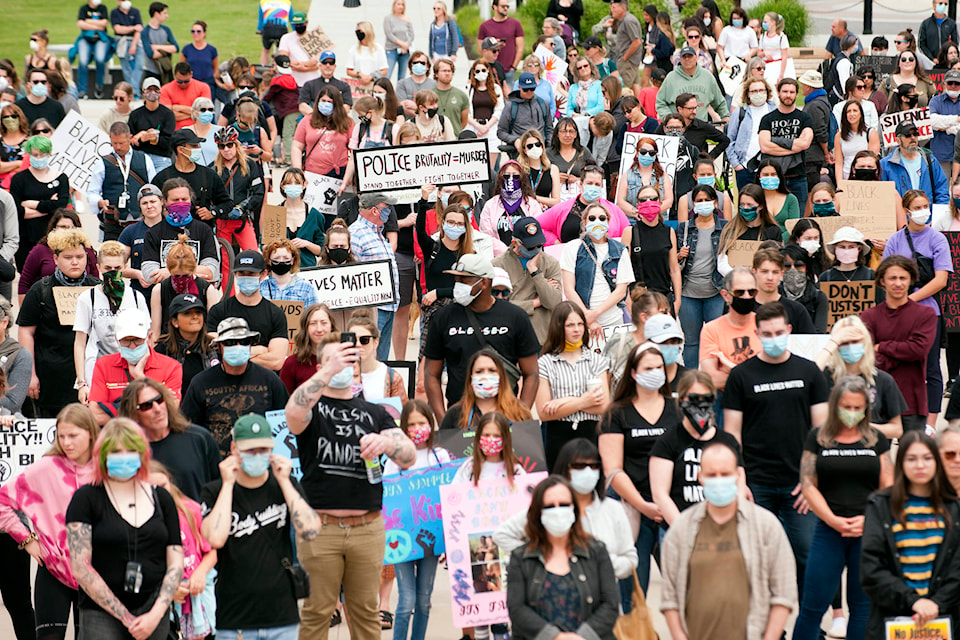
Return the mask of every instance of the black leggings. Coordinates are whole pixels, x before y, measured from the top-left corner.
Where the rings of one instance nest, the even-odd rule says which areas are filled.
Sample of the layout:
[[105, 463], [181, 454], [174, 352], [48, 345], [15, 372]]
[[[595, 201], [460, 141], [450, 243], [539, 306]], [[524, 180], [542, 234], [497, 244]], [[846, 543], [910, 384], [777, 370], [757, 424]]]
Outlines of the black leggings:
[[17, 640], [36, 640], [33, 608], [31, 602], [31, 591], [29, 582], [30, 566], [30, 557], [26, 552], [19, 549], [15, 540], [7, 534], [0, 534], [0, 592], [5, 607], [10, 615]]
[[65, 638], [71, 606], [73, 607], [75, 637], [79, 637], [79, 613], [77, 607], [78, 591], [65, 585], [56, 578], [44, 567], [39, 567], [36, 576], [35, 584], [36, 604], [36, 634], [38, 640], [61, 640]]

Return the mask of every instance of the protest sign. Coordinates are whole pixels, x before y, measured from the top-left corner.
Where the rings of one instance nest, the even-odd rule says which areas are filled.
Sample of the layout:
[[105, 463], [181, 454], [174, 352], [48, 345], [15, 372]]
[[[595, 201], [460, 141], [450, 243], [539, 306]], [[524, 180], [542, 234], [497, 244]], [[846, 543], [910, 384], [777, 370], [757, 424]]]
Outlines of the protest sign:
[[76, 112], [70, 109], [52, 135], [53, 152], [50, 157], [49, 167], [55, 176], [62, 172], [67, 175], [71, 188], [84, 193], [88, 190], [92, 174], [103, 156], [113, 151], [108, 135]]
[[359, 78], [344, 77], [342, 80], [350, 86], [353, 99], [365, 96], [373, 96], [373, 82], [363, 83]]
[[296, 437], [290, 433], [286, 423], [285, 411], [281, 409], [265, 413], [265, 417], [271, 428], [271, 435], [274, 441], [274, 448], [273, 453], [290, 459], [292, 463], [291, 476], [298, 480], [302, 479], [302, 473]]
[[933, 135], [932, 123], [930, 116], [929, 108], [924, 107], [893, 113], [887, 113], [880, 115], [879, 119], [883, 136], [882, 140], [884, 147], [888, 148], [897, 145], [896, 128], [900, 122], [912, 120], [917, 125], [920, 141], [932, 139]]
[[304, 305], [303, 301], [284, 300], [270, 300], [283, 311], [287, 322], [287, 326], [288, 340], [292, 351], [294, 337], [299, 329], [300, 320], [304, 309]]
[[261, 226], [262, 244], [267, 245], [274, 241], [283, 239], [287, 237], [286, 210], [285, 206], [277, 205], [264, 204], [261, 214]]
[[788, 349], [790, 353], [814, 361], [817, 355], [826, 345], [830, 341], [830, 336], [826, 334], [790, 334], [788, 341]]
[[440, 494], [440, 487], [451, 483], [463, 460], [455, 460], [436, 466], [389, 475], [383, 477], [383, 513], [386, 530], [384, 564], [395, 564], [423, 558], [427, 551], [438, 556], [445, 552]]
[[[900, 199], [892, 181], [875, 182], [840, 180], [836, 198], [839, 216], [821, 217], [814, 218], [821, 229], [823, 243], [829, 242], [833, 237], [837, 229], [846, 226], [857, 228], [867, 239], [886, 239], [896, 231], [896, 204]], [[791, 232], [800, 219], [786, 220], [786, 229]]]
[[745, 61], [735, 56], [731, 56], [723, 61], [720, 55], [716, 55], [714, 59], [720, 81], [725, 95], [730, 96], [735, 96], [742, 86], [743, 79], [745, 75], [747, 65]]
[[322, 28], [319, 26], [299, 36], [298, 42], [300, 46], [309, 57], [313, 58], [318, 57], [324, 50], [335, 50], [334, 42], [327, 36]]
[[642, 138], [650, 138], [656, 142], [658, 153], [658, 160], [665, 173], [672, 178], [675, 177], [681, 137], [649, 134], [643, 133], [626, 132], [624, 135], [623, 148], [621, 155], [620, 176], [622, 181], [634, 162], [637, 149], [637, 141]]
[[427, 185], [486, 183], [490, 178], [490, 170], [486, 140], [481, 139], [467, 140], [380, 148], [358, 149], [353, 154], [360, 193], [418, 188]]
[[317, 292], [318, 300], [334, 310], [383, 305], [395, 303], [397, 299], [397, 291], [390, 259], [385, 259], [331, 266], [315, 267], [301, 270], [299, 275], [314, 286]]
[[541, 44], [534, 50], [533, 54], [540, 60], [543, 78], [547, 80], [555, 90], [561, 81], [565, 80], [568, 64], [564, 59], [556, 55], [552, 50], [547, 48]]
[[303, 198], [308, 207], [317, 209], [321, 214], [332, 216], [336, 215], [337, 205], [337, 197], [343, 180], [323, 175], [305, 171], [306, 185]]
[[874, 281], [861, 280], [863, 281], [842, 281], [820, 282], [820, 288], [827, 298], [828, 308], [827, 331], [829, 332], [838, 320], [851, 315], [858, 315], [876, 304], [876, 286]]
[[946, 70], [940, 70], [936, 71], [929, 71], [928, 76], [935, 87], [935, 92], [939, 94], [944, 92], [944, 79], [946, 74]]
[[73, 326], [75, 318], [77, 299], [91, 288], [90, 286], [77, 287], [59, 286], [54, 286], [52, 290], [56, 306], [60, 324], [64, 326]]
[[8, 426], [0, 425], [0, 486], [21, 474], [25, 468], [32, 464], [46, 453], [54, 443], [56, 439], [56, 419], [39, 419], [15, 418], [13, 423]]
[[879, 87], [884, 78], [895, 71], [897, 58], [893, 56], [877, 55], [869, 55], [857, 54], [852, 60], [855, 74], [858, 74], [861, 69], [868, 67], [875, 71], [876, 75], [874, 82], [874, 87]]
[[951, 620], [948, 616], [934, 619], [919, 628], [912, 618], [904, 616], [885, 620], [885, 629], [884, 640], [953, 640]]
[[452, 622], [455, 627], [464, 628], [507, 622], [509, 618], [506, 604], [505, 577], [509, 557], [499, 549], [492, 539], [493, 532], [505, 521], [514, 514], [523, 512], [529, 507], [531, 490], [548, 475], [543, 472], [514, 477], [512, 486], [507, 479], [483, 480], [476, 486], [469, 482], [446, 485], [440, 488], [444, 533], [450, 580], [452, 603]]
[[953, 272], [948, 274], [947, 284], [939, 295], [939, 303], [941, 307], [941, 314], [945, 323], [945, 330], [949, 332], [960, 332], [960, 232], [943, 232], [949, 244], [953, 268]]
[[598, 339], [591, 339], [591, 346], [595, 353], [602, 355], [610, 338], [615, 334], [620, 333], [628, 333], [634, 331], [635, 327], [630, 324], [622, 324], [603, 328], [603, 336]]
[[[528, 473], [546, 470], [546, 464], [540, 422], [535, 420], [512, 423], [510, 429], [513, 449], [517, 456], [520, 463]], [[437, 445], [449, 451], [454, 457], [465, 458], [472, 456], [475, 431], [458, 429], [444, 429], [436, 432], [435, 439]]]
[[731, 267], [744, 266], [752, 269], [753, 263], [753, 256], [760, 247], [761, 241], [757, 240], [736, 240], [731, 243], [727, 251], [728, 262]]

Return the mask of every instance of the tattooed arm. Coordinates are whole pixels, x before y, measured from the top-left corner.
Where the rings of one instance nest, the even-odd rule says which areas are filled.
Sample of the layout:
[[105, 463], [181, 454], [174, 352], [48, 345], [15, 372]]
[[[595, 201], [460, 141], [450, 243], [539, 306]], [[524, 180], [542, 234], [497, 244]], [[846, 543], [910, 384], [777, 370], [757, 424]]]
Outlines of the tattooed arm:
[[811, 509], [824, 523], [841, 532], [844, 519], [836, 517], [818, 487], [818, 481], [816, 470], [817, 454], [809, 451], [804, 451], [801, 458], [800, 477], [802, 492]]
[[385, 454], [402, 469], [409, 469], [416, 462], [416, 448], [412, 441], [398, 427], [392, 427], [377, 433], [368, 434], [361, 438], [361, 457], [367, 460], [371, 460], [375, 457]]
[[271, 457], [271, 467], [283, 493], [286, 504], [291, 515], [291, 522], [302, 541], [311, 541], [318, 536], [321, 524], [317, 515], [303, 496], [291, 482], [290, 473], [292, 465], [290, 460], [282, 456], [275, 455]]
[[321, 352], [322, 366], [318, 366], [317, 370], [308, 380], [298, 387], [290, 397], [285, 408], [287, 426], [291, 434], [299, 435], [307, 428], [310, 422], [313, 408], [321, 397], [324, 389], [333, 376], [354, 363], [359, 358], [359, 350], [350, 343], [331, 343], [324, 346]]
[[119, 600], [97, 571], [92, 566], [92, 525], [88, 523], [76, 522], [69, 522], [66, 526], [68, 547], [71, 559], [71, 569], [81, 588], [87, 594], [102, 608], [119, 620], [128, 628], [137, 620]]
[[232, 454], [220, 461], [219, 467], [222, 484], [214, 506], [202, 520], [201, 533], [213, 549], [221, 549], [226, 543], [229, 536], [232, 520], [232, 505], [233, 493], [237, 472], [240, 466], [239, 454]]
[[135, 619], [128, 629], [135, 640], [146, 640], [152, 635], [163, 618], [168, 612], [170, 604], [180, 584], [183, 574], [183, 548], [179, 545], [171, 545], [166, 547], [167, 568], [161, 586], [160, 593], [150, 610]]

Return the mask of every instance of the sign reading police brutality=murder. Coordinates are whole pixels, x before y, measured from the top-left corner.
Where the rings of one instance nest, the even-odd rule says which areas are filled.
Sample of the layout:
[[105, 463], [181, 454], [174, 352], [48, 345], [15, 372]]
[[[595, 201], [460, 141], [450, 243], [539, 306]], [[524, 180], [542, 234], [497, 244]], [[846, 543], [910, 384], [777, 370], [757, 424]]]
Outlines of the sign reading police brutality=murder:
[[318, 302], [326, 304], [332, 310], [346, 309], [358, 307], [387, 305], [396, 302], [396, 289], [390, 260], [374, 260], [334, 266], [317, 267], [301, 270], [299, 275], [314, 286], [317, 292]]
[[486, 140], [467, 140], [382, 148], [360, 149], [353, 152], [359, 193], [419, 188], [425, 185], [467, 184], [487, 182], [490, 178], [490, 170]]
[[17, 418], [10, 426], [0, 425], [0, 486], [4, 484], [22, 473], [25, 468], [32, 464], [46, 453], [56, 440], [56, 419], [37, 419]]
[[102, 156], [113, 152], [108, 135], [74, 111], [70, 110], [53, 133], [51, 140], [53, 147], [49, 167], [56, 175], [62, 172], [67, 175], [71, 187], [85, 194], [88, 189], [91, 177]]

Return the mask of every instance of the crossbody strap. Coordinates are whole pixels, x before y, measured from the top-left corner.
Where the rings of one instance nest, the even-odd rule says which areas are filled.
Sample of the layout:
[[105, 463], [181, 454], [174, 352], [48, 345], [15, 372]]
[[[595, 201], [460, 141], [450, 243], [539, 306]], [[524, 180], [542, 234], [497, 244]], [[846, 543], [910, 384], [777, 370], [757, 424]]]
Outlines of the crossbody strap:
[[479, 320], [472, 310], [466, 307], [464, 307], [469, 322], [474, 331], [476, 337], [481, 344], [483, 348], [490, 348], [499, 355], [504, 362], [511, 362], [493, 345], [489, 344], [483, 336], [479, 324]]

